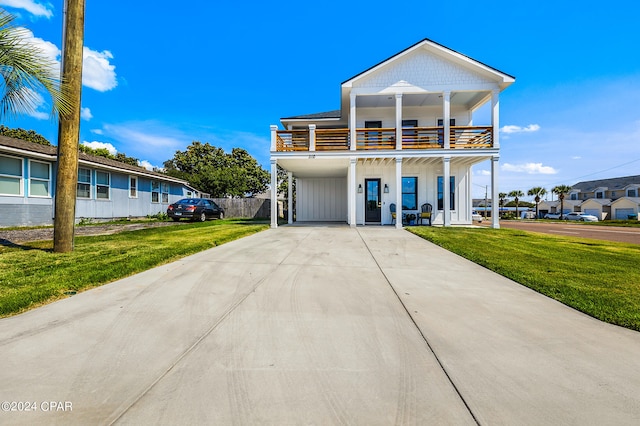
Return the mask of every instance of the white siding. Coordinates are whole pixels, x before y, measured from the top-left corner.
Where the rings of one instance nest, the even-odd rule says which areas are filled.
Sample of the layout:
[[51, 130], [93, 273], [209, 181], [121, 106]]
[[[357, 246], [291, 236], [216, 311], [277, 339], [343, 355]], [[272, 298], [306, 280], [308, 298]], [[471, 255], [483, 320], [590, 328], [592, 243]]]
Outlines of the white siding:
[[347, 178], [298, 178], [296, 184], [296, 221], [347, 221]]

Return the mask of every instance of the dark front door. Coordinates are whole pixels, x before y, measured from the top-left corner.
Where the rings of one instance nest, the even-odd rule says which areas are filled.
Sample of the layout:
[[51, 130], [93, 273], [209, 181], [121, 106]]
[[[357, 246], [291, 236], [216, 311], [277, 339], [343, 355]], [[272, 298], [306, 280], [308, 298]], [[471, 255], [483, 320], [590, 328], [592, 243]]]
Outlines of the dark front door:
[[365, 179], [365, 186], [366, 190], [365, 195], [365, 223], [381, 223], [381, 202], [380, 179]]

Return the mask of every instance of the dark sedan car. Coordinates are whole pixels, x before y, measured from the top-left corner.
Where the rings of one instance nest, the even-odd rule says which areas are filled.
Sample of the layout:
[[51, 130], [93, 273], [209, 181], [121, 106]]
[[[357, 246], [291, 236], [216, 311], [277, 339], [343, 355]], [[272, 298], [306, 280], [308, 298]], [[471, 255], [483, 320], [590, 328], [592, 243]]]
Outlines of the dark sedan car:
[[198, 220], [202, 222], [209, 218], [215, 218], [224, 219], [224, 210], [211, 200], [199, 198], [184, 198], [170, 205], [167, 210], [167, 214], [172, 220], [177, 221], [183, 218], [186, 218], [192, 220]]

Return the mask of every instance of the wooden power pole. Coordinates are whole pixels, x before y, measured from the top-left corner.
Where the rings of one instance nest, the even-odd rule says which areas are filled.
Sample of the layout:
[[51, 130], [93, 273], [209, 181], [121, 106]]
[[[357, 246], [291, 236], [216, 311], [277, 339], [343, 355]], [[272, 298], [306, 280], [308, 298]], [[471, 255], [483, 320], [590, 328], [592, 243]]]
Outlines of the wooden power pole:
[[72, 106], [71, 111], [67, 114], [60, 113], [58, 144], [57, 172], [55, 198], [54, 237], [54, 252], [63, 253], [72, 251], [73, 248], [79, 148], [79, 136], [81, 101], [83, 56], [84, 26], [85, 0], [65, 0], [66, 9], [63, 21], [62, 91], [67, 93]]

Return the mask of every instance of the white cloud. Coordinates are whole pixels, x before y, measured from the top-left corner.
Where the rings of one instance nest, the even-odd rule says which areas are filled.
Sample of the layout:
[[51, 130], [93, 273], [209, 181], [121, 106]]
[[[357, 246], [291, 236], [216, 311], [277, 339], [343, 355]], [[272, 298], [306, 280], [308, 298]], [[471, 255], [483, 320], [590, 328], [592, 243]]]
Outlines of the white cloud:
[[571, 159], [574, 160], [578, 160], [582, 158], [581, 156], [572, 156]]
[[105, 143], [96, 141], [90, 142], [83, 141], [82, 144], [83, 145], [93, 149], [105, 149], [112, 155], [116, 155], [118, 151], [117, 150], [113, 145], [109, 143]]
[[139, 160], [138, 163], [138, 165], [150, 171], [152, 171], [155, 169], [159, 170], [163, 170], [163, 168], [157, 166], [151, 165], [153, 164], [146, 160]]
[[115, 66], [110, 63], [110, 59], [113, 59], [113, 55], [107, 50], [100, 52], [92, 50], [85, 46], [83, 49], [83, 85], [101, 92], [108, 91], [114, 89], [117, 85]]
[[102, 135], [104, 134], [102, 133], [104, 133], [102, 129], [91, 129], [90, 132], [95, 134]]
[[19, 9], [23, 9], [28, 12], [34, 15], [39, 16], [43, 16], [47, 18], [51, 18], [53, 16], [53, 12], [46, 7], [52, 5], [48, 4], [45, 6], [36, 2], [32, 0], [1, 0], [0, 5], [6, 6]]
[[81, 109], [81, 118], [88, 121], [92, 118], [93, 118], [92, 114], [89, 108], [85, 107], [84, 107], [82, 108]]
[[506, 125], [501, 128], [500, 131], [507, 134], [516, 133], [531, 132], [535, 132], [539, 130], [540, 130], [540, 126], [537, 124], [531, 124], [525, 127], [524, 127], [513, 125]]
[[504, 171], [520, 173], [535, 174], [556, 174], [557, 172], [553, 167], [549, 166], [543, 166], [542, 163], [532, 163], [516, 164], [504, 163], [501, 168]]
[[484, 169], [477, 171], [477, 175], [482, 176], [491, 176], [491, 171]]

